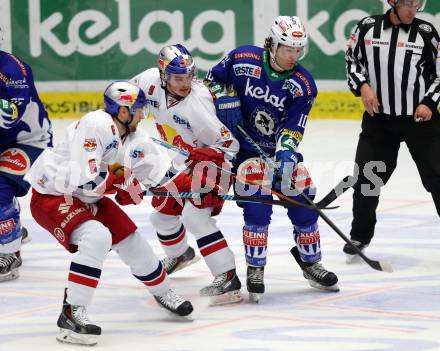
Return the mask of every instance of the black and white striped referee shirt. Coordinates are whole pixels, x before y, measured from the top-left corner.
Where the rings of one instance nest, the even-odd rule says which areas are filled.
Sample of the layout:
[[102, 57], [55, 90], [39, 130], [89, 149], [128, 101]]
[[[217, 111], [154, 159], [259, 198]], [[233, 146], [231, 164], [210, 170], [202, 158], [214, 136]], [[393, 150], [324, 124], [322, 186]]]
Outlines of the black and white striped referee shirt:
[[367, 17], [360, 21], [353, 30], [347, 45], [346, 58], [347, 75], [349, 88], [356, 96], [360, 96], [361, 85], [366, 81], [377, 94], [380, 105], [380, 113], [396, 116], [413, 116], [415, 110], [421, 102], [434, 110], [439, 106], [440, 98], [440, 54], [439, 35], [433, 25], [416, 17], [411, 25], [402, 24], [398, 26], [393, 25], [389, 18], [391, 9], [386, 14]]

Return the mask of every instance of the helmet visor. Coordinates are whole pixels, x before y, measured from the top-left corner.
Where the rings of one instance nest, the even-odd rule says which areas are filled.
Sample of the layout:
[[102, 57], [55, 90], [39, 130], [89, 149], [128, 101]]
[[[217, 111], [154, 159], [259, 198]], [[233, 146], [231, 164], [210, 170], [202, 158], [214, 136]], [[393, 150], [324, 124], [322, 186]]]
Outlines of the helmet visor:
[[426, 0], [398, 0], [397, 2], [396, 0], [396, 5], [403, 7], [410, 8], [414, 8], [419, 12], [423, 11], [425, 7], [426, 3]]

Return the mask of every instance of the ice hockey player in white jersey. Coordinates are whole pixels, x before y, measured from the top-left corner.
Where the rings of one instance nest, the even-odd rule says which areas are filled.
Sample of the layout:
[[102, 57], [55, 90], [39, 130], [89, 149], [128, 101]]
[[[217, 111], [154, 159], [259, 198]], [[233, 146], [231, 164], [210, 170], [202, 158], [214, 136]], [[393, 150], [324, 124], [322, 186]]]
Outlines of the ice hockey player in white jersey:
[[19, 58], [7, 52], [0, 50], [0, 282], [16, 279], [19, 275], [19, 267], [23, 264], [20, 253], [21, 243], [28, 239], [26, 229], [21, 225], [20, 216], [20, 209], [17, 198], [27, 195], [30, 185], [23, 178], [33, 162], [45, 148], [52, 145], [52, 135], [51, 124], [46, 111], [38, 95], [34, 82], [31, 68]]
[[[182, 44], [163, 47], [158, 56], [158, 68], [151, 68], [134, 77], [131, 81], [143, 90], [149, 103], [149, 110], [154, 119], [161, 138], [166, 142], [189, 152], [189, 159], [182, 158], [191, 169], [196, 170], [208, 160], [221, 167], [230, 167], [229, 161], [233, 159], [238, 151], [239, 145], [228, 129], [217, 119], [212, 97], [208, 89], [195, 79], [195, 64], [191, 55]], [[211, 204], [196, 204], [190, 201], [179, 203], [174, 198], [154, 196], [152, 203], [156, 210], [151, 216], [151, 221], [157, 231], [157, 235], [167, 256], [163, 261], [169, 274], [192, 263], [197, 259], [193, 248], [187, 244], [186, 229], [195, 236], [200, 252], [214, 277], [213, 283], [199, 291], [204, 296], [214, 296], [211, 303], [216, 304], [236, 302], [241, 300], [240, 288], [241, 284], [237, 276], [234, 256], [213, 217], [220, 212], [224, 201], [214, 195]], [[229, 183], [224, 190], [229, 189]]]
[[178, 296], [171, 288], [165, 269], [147, 242], [140, 235], [135, 224], [122, 209], [104, 194], [107, 189], [116, 191], [116, 200], [120, 205], [137, 204], [142, 201], [142, 191], [139, 181], [147, 188], [163, 188], [171, 184], [178, 191], [189, 191], [191, 187], [191, 177], [173, 167], [168, 156], [145, 135], [137, 137], [136, 127], [144, 117], [146, 101], [144, 92], [129, 82], [117, 81], [109, 85], [104, 94], [105, 109], [88, 113], [67, 129], [65, 140], [54, 148], [46, 149], [36, 161], [26, 177], [32, 185], [31, 212], [35, 220], [48, 231], [71, 253], [78, 253], [72, 258], [62, 310], [57, 323], [60, 329], [57, 339], [62, 342], [91, 345], [96, 344], [102, 329], [88, 319], [87, 310], [100, 279], [104, 261], [111, 248], [129, 266], [133, 275], [149, 289], [159, 305], [180, 316], [189, 315], [193, 309], [191, 303]]

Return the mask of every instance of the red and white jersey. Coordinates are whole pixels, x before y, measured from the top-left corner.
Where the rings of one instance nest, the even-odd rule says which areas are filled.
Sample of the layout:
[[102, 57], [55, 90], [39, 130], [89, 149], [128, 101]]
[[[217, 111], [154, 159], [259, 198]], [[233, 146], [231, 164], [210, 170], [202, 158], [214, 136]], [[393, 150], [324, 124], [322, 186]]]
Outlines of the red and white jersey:
[[36, 191], [43, 194], [58, 195], [72, 195], [79, 198], [84, 202], [90, 203], [95, 202], [101, 198], [103, 192], [102, 188], [107, 177], [107, 165], [114, 163], [121, 143], [119, 132], [110, 115], [100, 109], [87, 114], [67, 128], [64, 140], [53, 148], [46, 149], [38, 158], [25, 178]]
[[133, 83], [143, 90], [149, 103], [149, 116], [153, 117], [160, 135], [163, 140], [182, 149], [189, 151], [194, 148], [205, 147], [214, 147], [225, 153], [225, 158], [230, 160], [234, 158], [239, 149], [239, 144], [232, 134], [217, 118], [212, 96], [209, 91], [202, 83], [195, 80], [193, 81], [190, 94], [186, 97], [180, 100], [176, 100], [170, 97], [161, 86], [160, 74], [158, 68], [151, 68], [134, 77], [131, 81]]
[[166, 152], [159, 149], [148, 136], [139, 131], [129, 134], [123, 145], [116, 125], [110, 115], [100, 109], [89, 113], [68, 127], [63, 141], [53, 148], [46, 149], [35, 162], [26, 176], [27, 180], [38, 193], [53, 195], [71, 195], [86, 203], [93, 203], [102, 198], [105, 188], [105, 182], [108, 176], [108, 166], [117, 162], [132, 169], [134, 176], [148, 187], [156, 185], [162, 180], [170, 167], [171, 161]]

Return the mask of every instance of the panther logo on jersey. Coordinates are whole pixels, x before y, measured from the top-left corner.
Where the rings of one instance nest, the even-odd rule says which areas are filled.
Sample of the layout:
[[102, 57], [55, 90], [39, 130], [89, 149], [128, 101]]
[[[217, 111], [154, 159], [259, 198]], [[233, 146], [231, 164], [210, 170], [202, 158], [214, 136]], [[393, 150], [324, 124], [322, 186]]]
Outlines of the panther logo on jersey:
[[261, 135], [265, 136], [269, 136], [273, 134], [275, 130], [275, 124], [274, 120], [271, 115], [270, 112], [265, 109], [260, 107], [256, 109], [253, 115], [254, 119], [254, 124], [257, 130]]

